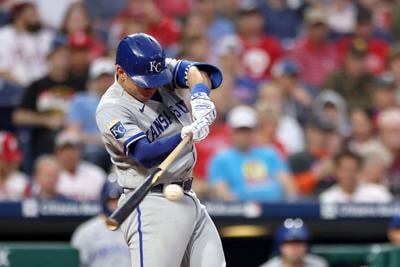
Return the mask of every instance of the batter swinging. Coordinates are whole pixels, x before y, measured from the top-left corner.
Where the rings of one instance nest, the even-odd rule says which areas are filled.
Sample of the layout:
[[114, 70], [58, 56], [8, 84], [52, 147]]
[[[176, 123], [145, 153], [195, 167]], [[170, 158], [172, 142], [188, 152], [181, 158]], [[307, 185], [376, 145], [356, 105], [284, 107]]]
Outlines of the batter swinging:
[[[113, 163], [117, 168], [118, 182], [125, 190], [120, 199], [120, 205], [132, 193], [133, 189], [139, 186], [150, 172], [165, 158], [188, 133], [192, 133], [194, 143], [203, 140], [209, 134], [209, 126], [214, 120], [216, 115], [215, 106], [209, 97], [210, 89], [218, 88], [222, 81], [222, 75], [219, 69], [209, 64], [166, 58], [163, 50], [157, 40], [146, 34], [140, 33], [127, 36], [119, 43], [116, 53], [116, 80], [103, 96], [97, 109], [96, 119], [103, 138], [104, 143]], [[132, 266], [149, 267], [177, 267], [181, 266], [200, 267], [217, 267], [226, 266], [221, 243], [217, 230], [204, 207], [191, 189], [192, 169], [196, 159], [196, 153], [193, 144], [189, 144], [138, 207], [122, 224], [121, 228], [131, 253]], [[169, 201], [163, 194], [163, 188], [172, 183], [180, 185], [184, 191], [184, 197], [178, 201]], [[176, 91], [182, 88], [190, 88], [192, 114]]]

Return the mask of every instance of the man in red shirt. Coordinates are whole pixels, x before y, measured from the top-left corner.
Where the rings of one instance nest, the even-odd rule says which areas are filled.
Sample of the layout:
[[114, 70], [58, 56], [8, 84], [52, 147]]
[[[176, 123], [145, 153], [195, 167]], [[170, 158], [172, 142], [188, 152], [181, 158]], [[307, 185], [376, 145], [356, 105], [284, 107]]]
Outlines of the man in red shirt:
[[344, 64], [345, 59], [346, 55], [346, 51], [352, 46], [358, 46], [363, 45], [367, 47], [367, 66], [369, 71], [374, 74], [381, 74], [385, 71], [386, 67], [386, 62], [388, 57], [389, 47], [388, 43], [382, 39], [373, 36], [374, 30], [374, 25], [372, 20], [372, 16], [370, 12], [366, 10], [360, 10], [357, 16], [357, 21], [354, 32], [353, 36], [344, 38], [338, 40], [336, 45], [338, 50], [341, 65]]
[[312, 7], [306, 11], [305, 19], [307, 26], [307, 33], [304, 39], [301, 39], [297, 41], [290, 56], [301, 68], [301, 77], [303, 81], [312, 86], [319, 88], [326, 79], [329, 73], [330, 73], [336, 69], [338, 65], [338, 60], [336, 50], [333, 44], [329, 43], [327, 38], [328, 30], [326, 22], [326, 17], [323, 11]]
[[238, 25], [238, 34], [241, 44], [242, 49], [240, 59], [241, 59], [241, 63], [245, 71], [245, 75], [250, 78], [258, 80], [269, 79], [271, 68], [277, 59], [282, 58], [283, 52], [280, 43], [275, 38], [268, 36], [263, 32], [264, 22], [264, 18], [256, 6], [244, 6], [239, 10]]

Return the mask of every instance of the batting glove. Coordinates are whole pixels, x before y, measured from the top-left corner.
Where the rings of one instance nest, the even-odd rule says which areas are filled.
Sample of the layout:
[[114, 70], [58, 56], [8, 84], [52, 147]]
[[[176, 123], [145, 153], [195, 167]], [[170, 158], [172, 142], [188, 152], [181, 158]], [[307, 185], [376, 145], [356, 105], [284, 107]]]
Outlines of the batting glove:
[[203, 119], [207, 121], [208, 125], [211, 125], [214, 121], [216, 117], [216, 108], [214, 104], [206, 93], [202, 92], [198, 92], [191, 95], [191, 102], [190, 102], [192, 110], [192, 114], [193, 118], [195, 121], [199, 120], [203, 120]]
[[198, 120], [187, 126], [184, 126], [181, 131], [181, 138], [183, 139], [187, 134], [191, 132], [193, 135], [192, 139], [194, 142], [198, 142], [204, 139], [208, 136], [209, 132], [209, 126], [207, 121], [205, 120]]

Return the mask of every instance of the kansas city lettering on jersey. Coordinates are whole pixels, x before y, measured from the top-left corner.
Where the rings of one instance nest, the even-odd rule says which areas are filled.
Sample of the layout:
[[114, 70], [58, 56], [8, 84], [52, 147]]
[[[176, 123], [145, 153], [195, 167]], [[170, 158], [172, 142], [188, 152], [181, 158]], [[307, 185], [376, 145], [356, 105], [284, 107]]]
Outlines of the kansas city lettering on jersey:
[[[150, 127], [146, 132], [146, 134], [147, 138], [150, 143], [152, 142], [160, 136], [173, 122], [171, 117], [166, 111], [162, 111], [156, 118], [152, 123]], [[178, 118], [182, 116], [182, 114], [190, 112], [189, 111], [189, 110], [186, 106], [183, 100], [178, 102], [173, 106], [169, 106], [170, 109], [173, 114]]]

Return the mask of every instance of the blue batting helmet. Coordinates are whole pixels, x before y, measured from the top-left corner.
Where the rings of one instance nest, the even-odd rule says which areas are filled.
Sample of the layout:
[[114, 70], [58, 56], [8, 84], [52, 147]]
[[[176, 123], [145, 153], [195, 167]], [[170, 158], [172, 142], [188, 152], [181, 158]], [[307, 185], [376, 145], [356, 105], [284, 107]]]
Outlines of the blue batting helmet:
[[118, 185], [116, 175], [112, 174], [111, 173], [105, 182], [102, 188], [101, 195], [101, 203], [103, 211], [104, 214], [109, 215], [113, 212], [109, 209], [107, 205], [107, 201], [113, 199], [118, 199], [120, 196], [122, 192], [122, 188]]
[[143, 88], [157, 88], [171, 82], [172, 78], [172, 72], [166, 67], [165, 60], [165, 52], [157, 40], [151, 36], [143, 33], [138, 33], [127, 36], [121, 40], [117, 47], [116, 56], [116, 62], [133, 81], [139, 86]]
[[308, 230], [301, 219], [297, 218], [295, 219], [286, 219], [284, 222], [276, 232], [275, 237], [275, 241], [278, 246], [285, 242], [298, 241], [307, 242], [309, 241], [310, 235]]

